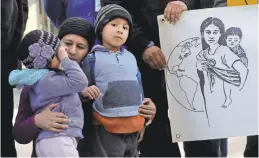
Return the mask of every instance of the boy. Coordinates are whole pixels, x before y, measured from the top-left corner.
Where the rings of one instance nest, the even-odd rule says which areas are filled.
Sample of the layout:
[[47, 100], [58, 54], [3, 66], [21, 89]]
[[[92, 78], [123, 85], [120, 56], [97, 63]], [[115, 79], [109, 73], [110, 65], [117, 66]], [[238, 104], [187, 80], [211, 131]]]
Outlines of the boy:
[[227, 45], [231, 50], [233, 52], [239, 57], [243, 64], [247, 67], [248, 65], [248, 60], [246, 54], [244, 50], [241, 46], [240, 43], [242, 39], [242, 32], [240, 28], [236, 27], [230, 27], [230, 28], [226, 30], [225, 35]]
[[[94, 84], [99, 88], [101, 93], [100, 97], [95, 100], [93, 104], [94, 128], [92, 140], [92, 157], [134, 157], [138, 156], [138, 152], [137, 148], [139, 135], [140, 131], [144, 131], [144, 117], [139, 116], [138, 109], [139, 105], [143, 103], [143, 93], [140, 76], [135, 57], [122, 46], [126, 41], [132, 30], [132, 20], [130, 15], [127, 10], [118, 5], [111, 4], [101, 8], [96, 17], [95, 22], [95, 32], [102, 45], [97, 45], [92, 49], [92, 53], [87, 56], [83, 62], [83, 69], [89, 80], [90, 85]], [[96, 93], [96, 91], [89, 88], [84, 96]]]

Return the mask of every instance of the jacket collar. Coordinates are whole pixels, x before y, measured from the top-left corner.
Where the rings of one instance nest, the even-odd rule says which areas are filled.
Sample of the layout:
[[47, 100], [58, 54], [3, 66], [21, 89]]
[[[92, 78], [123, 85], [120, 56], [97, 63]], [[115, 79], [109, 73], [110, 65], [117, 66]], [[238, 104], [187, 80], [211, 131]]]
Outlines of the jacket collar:
[[[99, 51], [102, 52], [114, 53], [115, 52], [113, 52], [102, 45], [95, 45], [90, 52], [91, 53]], [[124, 47], [120, 47], [118, 51], [116, 53], [121, 54], [127, 51], [126, 50]]]

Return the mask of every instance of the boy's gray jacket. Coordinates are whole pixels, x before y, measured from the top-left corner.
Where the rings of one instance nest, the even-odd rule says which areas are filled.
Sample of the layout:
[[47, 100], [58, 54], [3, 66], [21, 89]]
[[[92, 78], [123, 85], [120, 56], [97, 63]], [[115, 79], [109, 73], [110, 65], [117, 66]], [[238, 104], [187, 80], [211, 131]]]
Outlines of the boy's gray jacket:
[[[93, 104], [94, 110], [104, 117], [125, 117], [138, 115], [138, 109], [143, 100], [143, 92], [140, 80], [137, 73], [139, 73], [135, 57], [129, 52], [126, 49], [122, 48], [117, 52], [112, 52], [102, 46], [98, 45], [93, 48], [92, 53], [87, 56], [83, 61], [82, 68], [86, 75], [89, 80], [89, 83], [94, 82], [90, 79], [94, 78], [95, 85], [100, 89], [101, 93], [100, 98], [96, 99]], [[94, 59], [94, 66], [91, 66], [90, 62]]]

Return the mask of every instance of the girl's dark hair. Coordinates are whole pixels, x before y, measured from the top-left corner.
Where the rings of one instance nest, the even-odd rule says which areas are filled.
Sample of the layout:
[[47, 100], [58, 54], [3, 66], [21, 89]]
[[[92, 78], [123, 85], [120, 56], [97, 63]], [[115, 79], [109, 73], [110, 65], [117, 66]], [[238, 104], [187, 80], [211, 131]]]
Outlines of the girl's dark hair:
[[[213, 17], [209, 17], [203, 21], [200, 27], [200, 32], [202, 36], [203, 36], [204, 32], [204, 31], [208, 26], [212, 24], [219, 28], [221, 36], [219, 39], [218, 43], [221, 45], [226, 45], [226, 43], [224, 37], [225, 27], [223, 22], [218, 18]], [[202, 37], [202, 49], [204, 50], [208, 48], [209, 46], [205, 41], [203, 37]]]

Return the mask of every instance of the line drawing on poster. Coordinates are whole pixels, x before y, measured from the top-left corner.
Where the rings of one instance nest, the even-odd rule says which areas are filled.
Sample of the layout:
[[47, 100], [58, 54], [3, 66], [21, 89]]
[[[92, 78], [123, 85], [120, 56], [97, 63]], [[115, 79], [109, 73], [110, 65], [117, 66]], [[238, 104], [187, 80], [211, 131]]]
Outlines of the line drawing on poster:
[[[174, 75], [179, 79], [178, 84], [184, 94], [184, 98], [188, 101], [183, 101], [181, 97], [177, 96], [170, 87], [167, 78], [166, 80], [167, 86], [170, 93], [179, 104], [186, 109], [193, 112], [205, 112], [207, 117], [208, 125], [210, 128], [209, 115], [207, 109], [207, 102], [206, 94], [213, 94], [214, 87], [218, 79], [223, 82], [222, 91], [224, 94], [224, 103], [220, 104], [222, 108], [228, 108], [233, 101], [232, 96], [232, 91], [240, 91], [243, 89], [246, 82], [249, 70], [248, 67], [248, 59], [245, 51], [241, 45], [243, 31], [238, 27], [231, 27], [225, 30], [225, 25], [219, 18], [213, 17], [208, 17], [200, 24], [200, 33], [201, 37], [193, 37], [180, 42], [173, 50], [169, 56], [167, 63], [166, 76], [169, 73]], [[195, 55], [196, 65], [191, 65], [196, 68], [198, 80], [186, 70], [184, 63], [192, 54]], [[194, 104], [196, 94], [198, 89], [197, 89], [200, 84], [200, 89], [204, 104], [204, 110], [197, 110]], [[205, 83], [208, 83], [210, 89], [205, 89]], [[168, 62], [173, 60], [172, 64]], [[199, 50], [201, 46], [202, 50]]]

